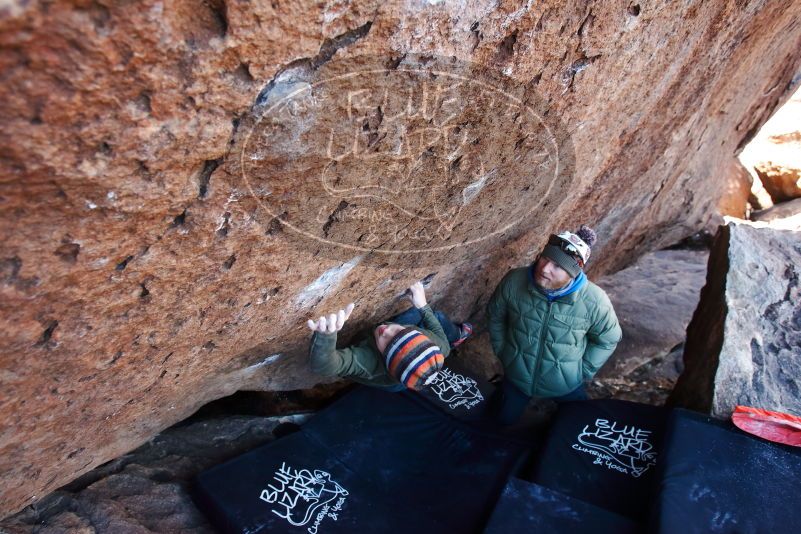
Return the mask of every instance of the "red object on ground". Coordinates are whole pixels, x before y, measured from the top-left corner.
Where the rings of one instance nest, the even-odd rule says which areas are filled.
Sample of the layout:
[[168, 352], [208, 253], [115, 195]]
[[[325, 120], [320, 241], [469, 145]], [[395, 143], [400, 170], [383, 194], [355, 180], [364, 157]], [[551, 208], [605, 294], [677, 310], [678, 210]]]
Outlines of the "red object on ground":
[[739, 428], [747, 432], [767, 440], [792, 446], [801, 447], [801, 417], [744, 406], [736, 406], [732, 419], [733, 423]]

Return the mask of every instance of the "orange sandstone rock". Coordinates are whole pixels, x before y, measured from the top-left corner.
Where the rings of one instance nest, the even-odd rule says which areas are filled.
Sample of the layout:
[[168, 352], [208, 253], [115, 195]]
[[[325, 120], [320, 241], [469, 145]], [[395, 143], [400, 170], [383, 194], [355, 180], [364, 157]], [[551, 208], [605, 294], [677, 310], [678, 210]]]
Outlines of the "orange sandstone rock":
[[[0, 6], [0, 224], [0, 421], [0, 514], [13, 512], [90, 469], [136, 447], [207, 402], [241, 389], [297, 389], [323, 381], [308, 372], [306, 319], [355, 300], [357, 306], [344, 337], [400, 308], [395, 296], [414, 279], [436, 272], [429, 299], [458, 319], [470, 318], [480, 325], [485, 300], [504, 272], [532, 259], [550, 231], [587, 222], [599, 232], [589, 274], [605, 274], [632, 262], [639, 254], [677, 240], [703, 227], [722, 194], [727, 163], [791, 91], [801, 60], [799, 4], [788, 0], [749, 4], [715, 0], [655, 6], [625, 2], [390, 2], [314, 3], [219, 0], [31, 2], [13, 0]], [[449, 118], [440, 99], [434, 139], [394, 161], [387, 140], [409, 140], [429, 117], [406, 112], [397, 124], [374, 103], [349, 116], [340, 92], [314, 93], [319, 77], [360, 56], [383, 59], [384, 72], [431, 65], [469, 75]], [[358, 247], [372, 229], [390, 230], [369, 191], [393, 191], [395, 221], [411, 221], [404, 237], [448, 249], [440, 252], [394, 254], [378, 241], [375, 254]], [[245, 142], [271, 104], [294, 91], [334, 103], [312, 117], [297, 98], [291, 111], [312, 122], [278, 121], [253, 145]], [[430, 222], [440, 235], [423, 235], [425, 209], [385, 181], [390, 170], [430, 188], [442, 178]], [[361, 161], [341, 163], [336, 174], [321, 125], [341, 131], [360, 126]], [[320, 214], [322, 194], [337, 195], [347, 179], [373, 188]], [[472, 82], [496, 80], [516, 104], [504, 109]], [[387, 85], [378, 74], [361, 87], [375, 94]], [[379, 146], [383, 158], [368, 164], [371, 148]], [[477, 235], [491, 235], [479, 245], [462, 245]], [[429, 74], [429, 78], [432, 87], [449, 76]], [[250, 186], [243, 179], [243, 168], [252, 171]]]

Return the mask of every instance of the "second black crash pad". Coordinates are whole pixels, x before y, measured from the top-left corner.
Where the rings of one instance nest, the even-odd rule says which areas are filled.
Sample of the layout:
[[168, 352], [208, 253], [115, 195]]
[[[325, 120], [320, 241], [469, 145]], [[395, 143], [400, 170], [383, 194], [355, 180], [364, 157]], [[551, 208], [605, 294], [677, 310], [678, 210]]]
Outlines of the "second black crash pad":
[[479, 431], [447, 414], [427, 400], [410, 392], [392, 393], [360, 386], [316, 415], [297, 432], [261, 447], [203, 473], [197, 479], [194, 492], [197, 504], [222, 532], [394, 532], [405, 530], [424, 532], [476, 532], [485, 522], [510, 473], [526, 449], [525, 444], [491, 433]]
[[539, 532], [553, 534], [597, 534], [601, 533], [634, 534], [642, 531], [640, 525], [627, 518], [539, 485], [512, 477], [505, 487], [485, 531], [486, 534], [502, 534], [518, 532]]
[[654, 496], [657, 481], [654, 467], [661, 461], [661, 449], [668, 411], [664, 408], [619, 400], [602, 399], [561, 403], [533, 466], [523, 478], [561, 493], [638, 521], [647, 519], [649, 505]]
[[801, 491], [798, 484], [801, 479], [801, 449], [780, 445], [746, 434], [730, 424], [718, 421], [697, 413], [677, 409], [671, 414], [666, 435], [658, 494], [649, 531], [670, 534], [683, 534], [712, 532], [731, 533], [801, 533]]

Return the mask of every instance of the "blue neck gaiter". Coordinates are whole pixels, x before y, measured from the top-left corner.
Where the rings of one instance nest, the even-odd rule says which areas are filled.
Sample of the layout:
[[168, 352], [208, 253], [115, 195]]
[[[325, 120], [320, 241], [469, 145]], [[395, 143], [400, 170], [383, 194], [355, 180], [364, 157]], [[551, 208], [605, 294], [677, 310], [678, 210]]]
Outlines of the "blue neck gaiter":
[[586, 284], [587, 278], [584, 272], [582, 271], [567, 284], [563, 287], [558, 289], [552, 290], [545, 289], [536, 284], [534, 277], [534, 265], [531, 265], [528, 270], [529, 280], [539, 292], [545, 296], [549, 302], [566, 295], [568, 295], [577, 291]]

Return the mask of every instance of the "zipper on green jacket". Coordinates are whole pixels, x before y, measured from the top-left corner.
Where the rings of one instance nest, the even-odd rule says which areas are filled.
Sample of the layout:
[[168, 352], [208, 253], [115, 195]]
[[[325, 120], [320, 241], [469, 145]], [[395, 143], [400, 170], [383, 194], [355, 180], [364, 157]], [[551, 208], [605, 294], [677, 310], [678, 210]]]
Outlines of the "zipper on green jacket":
[[544, 341], [551, 312], [551, 309], [553, 302], [548, 300], [547, 311], [541, 330], [537, 358], [535, 366], [535, 373], [532, 382], [532, 396], [536, 390], [536, 382], [539, 378], [539, 372], [543, 355], [544, 347]]

